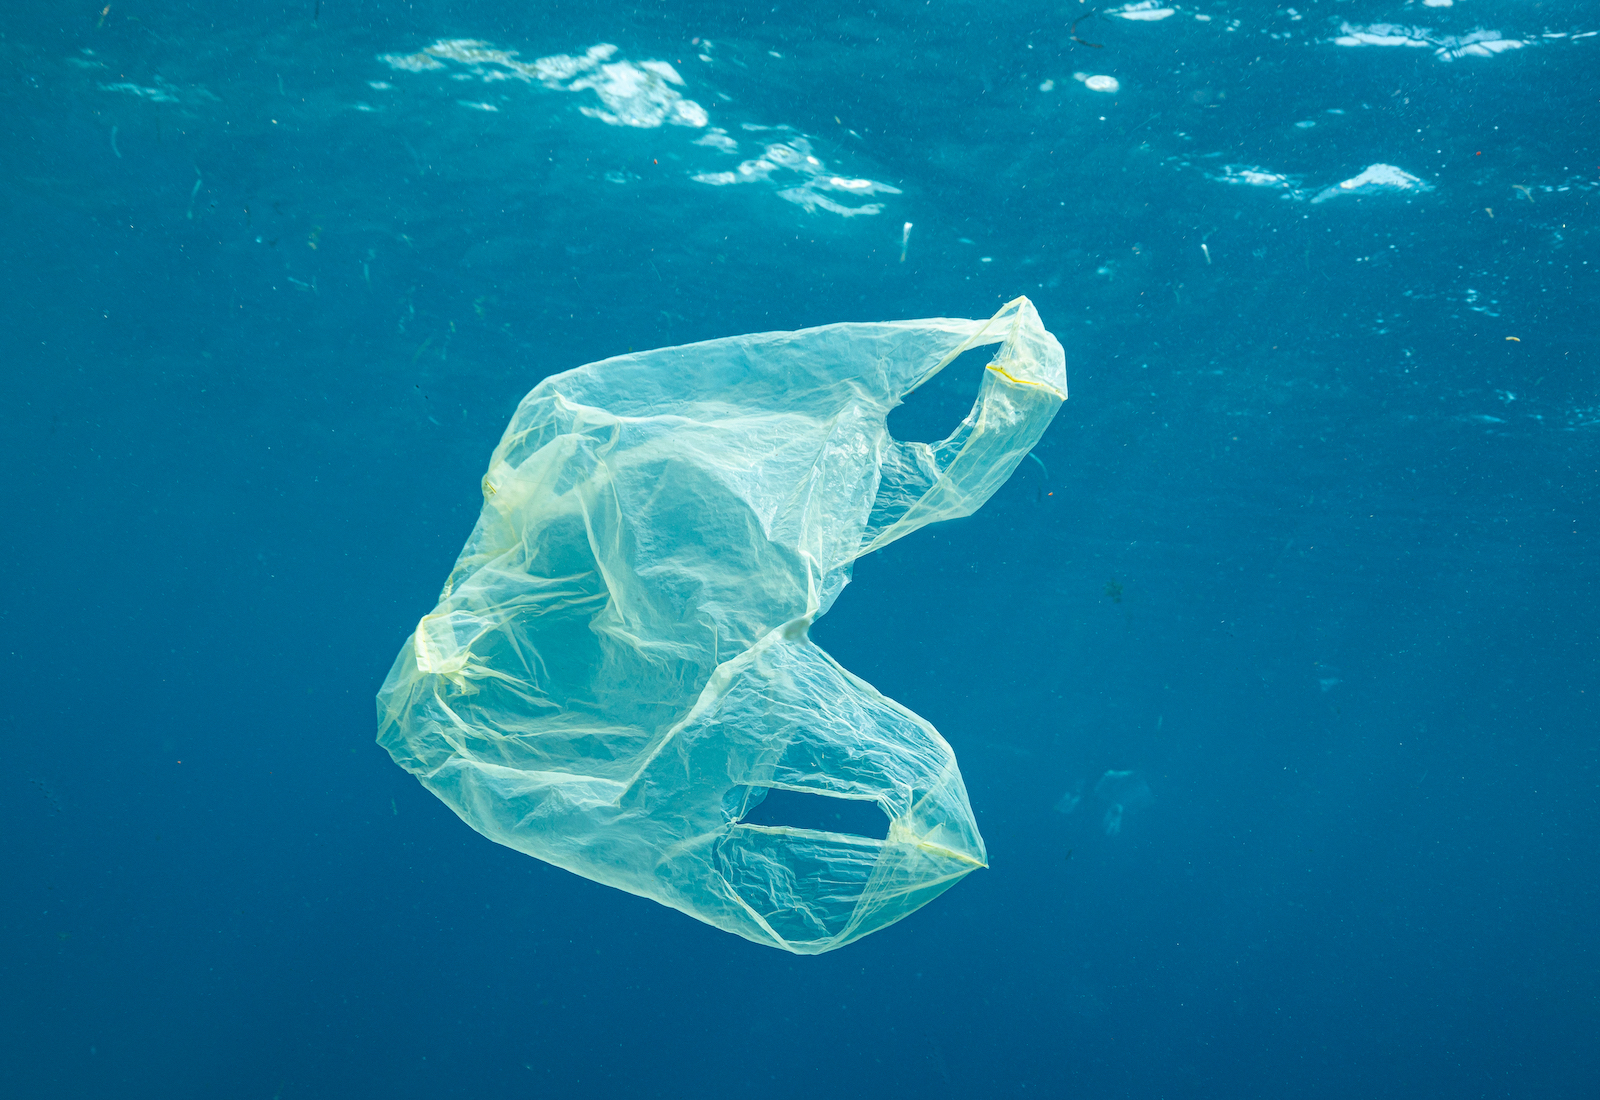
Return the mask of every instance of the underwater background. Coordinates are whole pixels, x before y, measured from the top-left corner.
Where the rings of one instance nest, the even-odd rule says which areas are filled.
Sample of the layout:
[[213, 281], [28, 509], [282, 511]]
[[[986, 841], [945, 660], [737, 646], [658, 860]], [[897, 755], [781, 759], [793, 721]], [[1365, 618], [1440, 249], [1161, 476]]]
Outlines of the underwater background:
[[[1322, 0], [1119, 5], [939, 0], [623, 4], [349, 1], [14, 3], [0, 11], [0, 432], [6, 765], [0, 775], [0, 1091], [14, 1097], [350, 1097], [1593, 1096], [1600, 1069], [1597, 477], [1600, 473], [1600, 12], [1562, 0]], [[1071, 397], [1034, 453], [983, 510], [867, 557], [814, 637], [846, 667], [932, 722], [956, 749], [991, 864], [903, 922], [825, 957], [783, 955], [494, 845], [473, 832], [375, 746], [374, 692], [472, 529], [486, 460], [517, 402], [543, 376], [627, 350], [849, 320], [988, 315], [1025, 294], [1066, 349]], [[951, 368], [890, 418], [904, 438], [938, 439], [969, 410], [977, 375]]]

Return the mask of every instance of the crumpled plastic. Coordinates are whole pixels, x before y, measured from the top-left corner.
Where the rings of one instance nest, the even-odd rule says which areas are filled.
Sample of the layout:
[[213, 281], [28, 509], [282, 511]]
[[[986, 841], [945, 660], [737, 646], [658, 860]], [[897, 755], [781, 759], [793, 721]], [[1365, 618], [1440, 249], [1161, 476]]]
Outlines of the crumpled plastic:
[[[546, 378], [522, 400], [482, 479], [483, 511], [438, 600], [400, 652], [378, 695], [379, 743], [465, 821], [488, 838], [589, 878], [663, 903], [749, 940], [802, 954], [827, 952], [903, 918], [987, 861], [953, 750], [929, 723], [844, 669], [807, 637], [849, 580], [854, 560], [932, 523], [973, 513], [999, 488], [1040, 437], [1067, 394], [1063, 351], [1026, 298], [1015, 299], [987, 321], [948, 319], [846, 324], [730, 338], [615, 357]], [[930, 445], [891, 438], [888, 412], [970, 347], [999, 343], [971, 411], [947, 439]], [[881, 838], [743, 820], [772, 788], [877, 803], [887, 818]]]

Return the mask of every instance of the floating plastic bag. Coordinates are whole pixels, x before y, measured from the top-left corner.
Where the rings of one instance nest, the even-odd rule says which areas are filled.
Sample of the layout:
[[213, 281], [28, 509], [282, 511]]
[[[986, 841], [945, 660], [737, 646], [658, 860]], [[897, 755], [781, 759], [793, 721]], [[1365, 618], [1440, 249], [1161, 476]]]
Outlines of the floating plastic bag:
[[[949, 319], [860, 324], [751, 335], [616, 357], [544, 379], [520, 404], [482, 482], [484, 510], [439, 599], [402, 650], [379, 693], [380, 744], [470, 825], [491, 839], [592, 879], [647, 897], [757, 942], [808, 955], [839, 947], [911, 913], [987, 860], [952, 750], [931, 725], [839, 666], [806, 635], [848, 582], [854, 560], [928, 524], [972, 513], [996, 491], [1040, 437], [1066, 395], [1063, 353], [1026, 298], [1017, 298], [987, 322]], [[974, 409], [946, 440], [932, 445], [893, 440], [885, 425], [890, 409], [971, 346], [1002, 344], [983, 377]], [[869, 837], [742, 821], [771, 788], [877, 803], [887, 817], [886, 837]]]

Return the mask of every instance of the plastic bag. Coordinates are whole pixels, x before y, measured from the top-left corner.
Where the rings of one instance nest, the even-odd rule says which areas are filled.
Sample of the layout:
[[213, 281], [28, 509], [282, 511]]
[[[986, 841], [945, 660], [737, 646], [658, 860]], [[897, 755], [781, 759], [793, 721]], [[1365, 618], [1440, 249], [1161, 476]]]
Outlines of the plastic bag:
[[[987, 861], [952, 749], [930, 724], [840, 667], [806, 635], [848, 582], [854, 560], [929, 523], [970, 514], [993, 494], [1037, 441], [1065, 397], [1064, 353], [1023, 297], [984, 322], [950, 319], [854, 324], [737, 337], [616, 357], [547, 378], [522, 401], [483, 478], [484, 509], [438, 601], [400, 653], [379, 694], [379, 743], [467, 822], [488, 838], [589, 878], [653, 899], [756, 942], [811, 955], [841, 946], [905, 916]], [[890, 409], [971, 346], [1000, 343], [971, 412], [946, 440], [933, 444], [894, 441], [885, 424]], [[771, 788], [875, 802], [887, 817], [886, 836], [872, 837], [742, 821]]]

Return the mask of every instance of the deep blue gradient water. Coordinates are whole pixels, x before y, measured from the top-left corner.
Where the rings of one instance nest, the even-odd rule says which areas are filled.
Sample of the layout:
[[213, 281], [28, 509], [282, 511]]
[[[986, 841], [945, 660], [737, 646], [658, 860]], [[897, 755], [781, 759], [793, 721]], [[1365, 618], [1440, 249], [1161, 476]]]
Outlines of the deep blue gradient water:
[[[0, 1089], [13, 1097], [1514, 1097], [1593, 1097], [1600, 1074], [1597, 492], [1600, 458], [1600, 15], [1588, 4], [1528, 0], [1221, 2], [1095, 10], [1078, 2], [486, 3], [384, 0], [192, 5], [144, 0], [72, 6], [17, 0], [0, 13], [0, 431], [6, 764], [0, 776]], [[957, 751], [992, 864], [902, 923], [822, 958], [791, 958], [496, 846], [471, 831], [374, 745], [373, 693], [471, 530], [488, 455], [519, 398], [545, 375], [626, 350], [845, 320], [986, 315], [1025, 293], [1066, 348], [1072, 396], [1037, 450], [985, 509], [869, 557], [814, 636], [843, 664], [934, 723]], [[935, 439], [971, 405], [974, 376], [953, 370], [894, 414], [898, 432]], [[1113, 824], [1094, 787], [1111, 770], [1145, 786]], [[514, 68], [543, 57], [589, 65], [547, 82]]]

